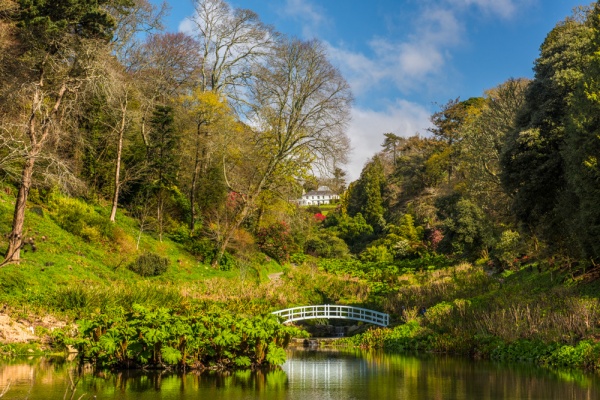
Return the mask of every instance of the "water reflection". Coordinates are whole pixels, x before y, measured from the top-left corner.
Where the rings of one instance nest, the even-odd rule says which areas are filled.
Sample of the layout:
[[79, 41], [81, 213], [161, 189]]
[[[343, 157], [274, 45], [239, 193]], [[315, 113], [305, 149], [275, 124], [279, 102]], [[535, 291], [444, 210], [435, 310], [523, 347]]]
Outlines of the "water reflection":
[[0, 394], [5, 391], [3, 399], [189, 399], [206, 398], [211, 400], [230, 399], [412, 399], [481, 399], [485, 400], [548, 399], [600, 399], [600, 381], [597, 376], [577, 372], [544, 370], [525, 365], [511, 366], [469, 361], [447, 357], [392, 355], [373, 353], [298, 350], [290, 353], [290, 360], [278, 371], [240, 371], [222, 374], [212, 373], [176, 373], [161, 371], [127, 371], [115, 373], [94, 373], [90, 370], [80, 370], [71, 362], [61, 359], [22, 359], [0, 363]]
[[284, 367], [288, 375], [290, 393], [301, 392], [314, 394], [314, 398], [345, 399], [387, 398], [392, 399], [477, 399], [488, 400], [511, 399], [600, 399], [600, 380], [596, 376], [574, 371], [553, 371], [522, 364], [512, 366], [485, 362], [474, 362], [450, 357], [425, 355], [415, 356], [385, 354], [380, 352], [360, 353], [329, 353], [319, 352], [296, 352]]

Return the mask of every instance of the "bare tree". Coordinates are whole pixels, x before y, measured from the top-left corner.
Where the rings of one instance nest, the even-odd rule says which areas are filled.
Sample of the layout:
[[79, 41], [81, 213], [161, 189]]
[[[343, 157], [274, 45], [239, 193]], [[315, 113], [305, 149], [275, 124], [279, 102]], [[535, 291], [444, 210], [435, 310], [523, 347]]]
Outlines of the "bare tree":
[[118, 3], [108, 9], [116, 21], [116, 25], [112, 43], [113, 52], [121, 63], [128, 68], [136, 61], [137, 50], [141, 47], [144, 36], [152, 34], [163, 29], [162, 21], [169, 10], [168, 4], [164, 2], [159, 5], [155, 5], [147, 0], [133, 0], [128, 12], [123, 13], [121, 7]]
[[200, 53], [201, 59], [200, 70], [200, 86], [202, 91], [213, 91], [226, 94], [237, 106], [241, 89], [246, 87], [246, 81], [251, 75], [253, 67], [262, 61], [263, 56], [269, 53], [278, 35], [271, 27], [264, 25], [253, 11], [245, 9], [232, 9], [224, 0], [196, 0], [195, 5], [196, 14], [192, 20], [196, 28], [197, 39], [200, 44]]
[[306, 42], [295, 39], [283, 39], [277, 46], [264, 64], [256, 67], [253, 73], [256, 78], [250, 88], [251, 110], [247, 116], [248, 120], [253, 122], [242, 142], [239, 138], [235, 138], [241, 149], [235, 153], [235, 157], [223, 164], [227, 183], [232, 193], [238, 193], [237, 215], [224, 225], [217, 253], [212, 263], [214, 267], [218, 264], [231, 238], [254, 205], [263, 191], [276, 189], [282, 185], [283, 180], [298, 177], [318, 164], [329, 167], [342, 163], [350, 146], [344, 131], [349, 118], [349, 112], [352, 98], [349, 86], [337, 69], [330, 64], [323, 45], [317, 41]]
[[151, 145], [148, 138], [147, 124], [151, 115], [157, 104], [166, 104], [171, 99], [179, 94], [185, 93], [193, 88], [198, 78], [199, 65], [201, 61], [198, 51], [199, 46], [195, 39], [183, 33], [167, 33], [152, 35], [139, 47], [131, 57], [131, 63], [128, 67], [128, 72], [133, 75], [143, 96], [140, 100], [141, 114], [141, 133], [143, 141], [148, 149]]

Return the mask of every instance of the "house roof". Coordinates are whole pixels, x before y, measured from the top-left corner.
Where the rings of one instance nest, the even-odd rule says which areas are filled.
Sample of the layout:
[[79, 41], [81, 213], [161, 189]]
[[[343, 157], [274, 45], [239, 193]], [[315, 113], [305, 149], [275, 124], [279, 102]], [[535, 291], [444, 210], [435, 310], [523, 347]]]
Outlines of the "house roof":
[[322, 186], [317, 189], [318, 190], [313, 190], [306, 193], [302, 196], [326, 195], [333, 195], [337, 194], [333, 192], [326, 186]]

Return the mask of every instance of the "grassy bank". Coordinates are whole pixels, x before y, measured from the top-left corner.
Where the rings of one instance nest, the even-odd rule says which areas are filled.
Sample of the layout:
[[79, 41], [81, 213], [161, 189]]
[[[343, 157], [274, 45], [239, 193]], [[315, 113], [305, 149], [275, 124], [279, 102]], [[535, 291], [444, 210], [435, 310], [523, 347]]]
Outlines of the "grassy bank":
[[345, 344], [365, 348], [382, 348], [389, 351], [421, 351], [467, 355], [471, 357], [497, 360], [534, 362], [540, 365], [569, 367], [600, 371], [600, 316], [599, 287], [596, 281], [587, 282], [584, 276], [575, 279], [570, 271], [557, 268], [541, 270], [532, 265], [527, 265], [516, 271], [507, 271], [501, 274], [492, 274], [468, 263], [436, 270], [407, 273], [396, 277], [397, 286], [383, 301], [385, 307], [392, 315], [397, 325], [391, 328], [377, 328], [344, 340]]

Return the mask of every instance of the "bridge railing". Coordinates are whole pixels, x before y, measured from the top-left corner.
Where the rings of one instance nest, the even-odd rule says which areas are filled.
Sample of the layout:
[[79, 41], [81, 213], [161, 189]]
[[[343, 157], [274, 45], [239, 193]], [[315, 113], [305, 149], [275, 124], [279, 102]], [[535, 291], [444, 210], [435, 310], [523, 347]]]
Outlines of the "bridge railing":
[[286, 309], [273, 312], [273, 314], [281, 316], [285, 322], [289, 322], [310, 319], [347, 319], [361, 321], [387, 327], [389, 323], [389, 315], [387, 314], [372, 310], [356, 307], [341, 305], [314, 305], [312, 306], [305, 306]]

